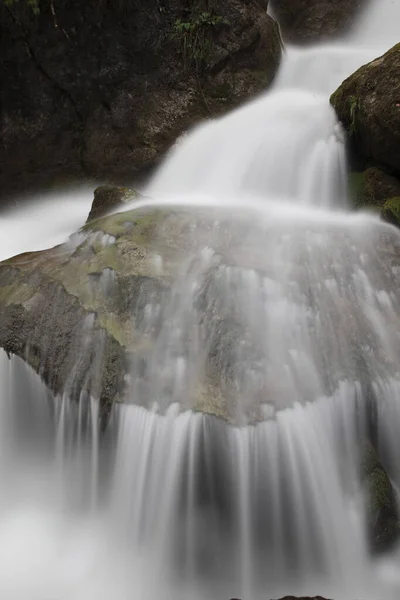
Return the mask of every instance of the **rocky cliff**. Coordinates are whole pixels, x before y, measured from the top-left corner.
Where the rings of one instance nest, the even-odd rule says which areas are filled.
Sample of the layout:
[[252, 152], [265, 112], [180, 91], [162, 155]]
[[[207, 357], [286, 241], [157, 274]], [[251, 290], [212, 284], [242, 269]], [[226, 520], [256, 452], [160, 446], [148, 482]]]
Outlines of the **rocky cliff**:
[[157, 163], [179, 134], [198, 121], [221, 114], [265, 89], [273, 79], [280, 61], [281, 43], [277, 25], [266, 13], [266, 0], [197, 0], [191, 3], [184, 0], [124, 0], [120, 1], [39, 0], [33, 12], [32, 3], [12, 1], [0, 4], [0, 70], [1, 76], [0, 149], [0, 186], [3, 196], [12, 190], [38, 186], [42, 183], [80, 177], [122, 182], [143, 175]]

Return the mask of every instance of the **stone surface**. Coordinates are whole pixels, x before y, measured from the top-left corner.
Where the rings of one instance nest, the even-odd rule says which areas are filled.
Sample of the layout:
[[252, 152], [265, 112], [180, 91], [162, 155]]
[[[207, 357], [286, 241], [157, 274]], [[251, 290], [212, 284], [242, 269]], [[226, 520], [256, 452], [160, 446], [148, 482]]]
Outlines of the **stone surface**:
[[[55, 0], [50, 4], [40, 1], [41, 13], [34, 15], [27, 2], [0, 3], [0, 65], [2, 96], [0, 123], [0, 188], [5, 198], [10, 191], [82, 177], [122, 183], [144, 175], [159, 162], [165, 152], [182, 132], [200, 120], [222, 114], [266, 88], [275, 75], [281, 56], [281, 42], [277, 25], [265, 12], [265, 3], [254, 0], [210, 0], [206, 11], [200, 1], [191, 3], [190, 8], [185, 0], [164, 1], [106, 2], [71, 0]], [[179, 22], [188, 23], [201, 43], [188, 54]]]
[[294, 42], [310, 43], [320, 40], [328, 39], [339, 35], [349, 28], [358, 14], [360, 9], [366, 5], [366, 0], [271, 0], [271, 5], [280, 24], [285, 38]]
[[400, 194], [399, 196], [388, 199], [383, 206], [381, 211], [381, 215], [384, 220], [400, 228]]
[[[208, 351], [198, 382], [191, 376], [187, 386], [182, 389], [182, 399], [175, 389], [170, 401], [180, 401], [183, 407], [190, 408], [228, 420], [235, 420], [235, 388], [240, 371], [237, 367], [235, 349], [239, 343], [243, 352], [257, 352], [253, 345], [248, 344], [249, 334], [232, 310], [215, 308], [214, 286], [219, 286], [216, 270], [219, 264], [236, 264], [245, 270], [247, 266], [243, 254], [243, 229], [232, 221], [231, 214], [222, 214], [211, 209], [165, 209], [146, 207], [101, 218], [89, 222], [65, 244], [49, 250], [24, 254], [0, 263], [0, 346], [24, 359], [39, 373], [50, 388], [57, 393], [66, 390], [73, 398], [83, 391], [101, 398], [102, 414], [106, 417], [113, 402], [138, 400], [131, 392], [126, 378], [132, 370], [135, 383], [141, 387], [140, 401], [145, 405], [155, 400], [151, 381], [159, 379], [166, 386], [161, 396], [167, 398], [171, 393], [168, 376], [164, 380], [154, 377], [154, 369], [158, 370], [168, 357], [163, 358], [162, 329], [173, 319], [174, 294], [182, 294], [181, 287], [175, 288], [188, 257], [193, 256], [193, 269], [203, 248], [217, 235], [219, 254], [201, 277], [202, 287], [190, 303], [194, 328], [201, 325]], [[248, 418], [253, 421], [261, 417], [259, 405], [248, 406]], [[259, 253], [259, 240], [255, 234], [249, 250]], [[191, 345], [189, 338], [182, 341], [189, 353]], [[236, 254], [228, 252], [232, 249], [239, 248]], [[192, 325], [189, 319], [188, 332]]]
[[331, 97], [331, 102], [335, 109], [339, 118], [348, 132], [355, 151], [371, 164], [380, 164], [394, 175], [400, 172], [400, 46], [399, 43], [381, 57], [362, 67], [347, 79], [341, 85]]
[[109, 212], [116, 209], [122, 205], [132, 202], [141, 195], [137, 192], [129, 188], [110, 186], [100, 186], [94, 190], [94, 198], [87, 221], [90, 221], [104, 216]]
[[374, 447], [370, 441], [367, 440], [363, 443], [361, 455], [361, 468], [364, 479], [364, 483], [366, 495], [366, 510], [367, 526], [371, 551], [377, 553], [385, 551], [389, 549], [395, 544], [399, 537], [400, 529], [400, 522], [395, 491]]
[[374, 208], [381, 209], [389, 199], [400, 196], [400, 180], [377, 167], [371, 167], [362, 172], [351, 172], [349, 175], [349, 181], [352, 204], [356, 209], [363, 208]]

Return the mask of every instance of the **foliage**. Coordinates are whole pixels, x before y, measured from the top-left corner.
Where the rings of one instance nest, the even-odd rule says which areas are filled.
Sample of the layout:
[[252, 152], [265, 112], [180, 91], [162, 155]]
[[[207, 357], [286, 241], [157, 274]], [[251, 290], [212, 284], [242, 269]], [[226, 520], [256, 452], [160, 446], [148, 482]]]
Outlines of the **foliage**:
[[211, 34], [214, 27], [225, 25], [229, 25], [229, 23], [224, 17], [205, 11], [194, 11], [187, 21], [180, 19], [176, 20], [173, 27], [172, 37], [179, 45], [185, 69], [194, 66], [198, 73], [206, 64], [210, 57], [212, 49], [212, 43]]
[[26, 6], [30, 9], [31, 9], [34, 14], [37, 15], [40, 13], [40, 4], [41, 0], [3, 0], [6, 6], [10, 7], [14, 5], [19, 4], [20, 2]]
[[349, 104], [350, 116], [350, 126], [349, 131], [350, 135], [354, 135], [356, 132], [356, 114], [360, 107], [359, 100], [354, 96], [350, 96], [348, 100]]
[[387, 200], [384, 205], [382, 209], [382, 217], [387, 221], [397, 226], [400, 226], [400, 197], [395, 197]]

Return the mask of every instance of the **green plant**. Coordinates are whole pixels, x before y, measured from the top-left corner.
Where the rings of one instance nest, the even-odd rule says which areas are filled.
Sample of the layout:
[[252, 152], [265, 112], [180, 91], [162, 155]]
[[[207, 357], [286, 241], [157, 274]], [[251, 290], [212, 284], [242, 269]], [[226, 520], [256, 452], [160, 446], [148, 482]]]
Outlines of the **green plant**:
[[40, 12], [40, 1], [42, 0], [3, 0], [5, 5], [9, 7], [10, 7], [17, 4], [21, 2], [30, 8], [35, 15], [38, 15]]
[[173, 27], [172, 38], [179, 46], [184, 64], [184, 68], [195, 67], [198, 72], [205, 66], [210, 57], [212, 49], [212, 44], [211, 33], [213, 28], [223, 25], [229, 25], [229, 22], [221, 16], [205, 11], [194, 11], [187, 21], [180, 19], [176, 20]]
[[354, 135], [356, 132], [356, 114], [360, 107], [359, 99], [358, 99], [354, 96], [350, 96], [348, 100], [349, 104], [350, 116], [350, 124], [349, 131], [350, 135]]

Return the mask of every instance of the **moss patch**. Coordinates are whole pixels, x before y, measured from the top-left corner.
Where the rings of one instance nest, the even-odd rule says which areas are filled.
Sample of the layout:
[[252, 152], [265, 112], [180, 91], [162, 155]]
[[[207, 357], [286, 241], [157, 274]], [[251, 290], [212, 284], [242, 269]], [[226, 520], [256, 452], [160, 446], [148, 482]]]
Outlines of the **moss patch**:
[[400, 197], [395, 197], [387, 200], [382, 208], [381, 215], [384, 220], [389, 222], [398, 227], [400, 227]]
[[397, 541], [400, 531], [400, 524], [395, 493], [389, 477], [385, 470], [373, 445], [367, 439], [362, 443], [361, 454], [361, 473], [364, 480], [366, 500], [366, 518], [371, 550], [374, 552], [381, 552], [387, 550]]

